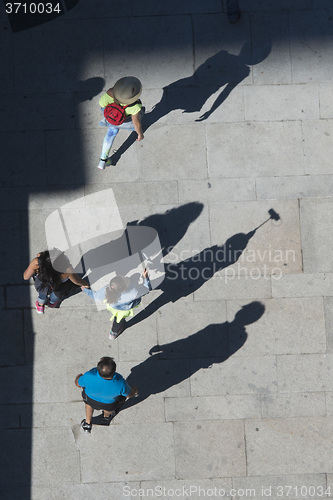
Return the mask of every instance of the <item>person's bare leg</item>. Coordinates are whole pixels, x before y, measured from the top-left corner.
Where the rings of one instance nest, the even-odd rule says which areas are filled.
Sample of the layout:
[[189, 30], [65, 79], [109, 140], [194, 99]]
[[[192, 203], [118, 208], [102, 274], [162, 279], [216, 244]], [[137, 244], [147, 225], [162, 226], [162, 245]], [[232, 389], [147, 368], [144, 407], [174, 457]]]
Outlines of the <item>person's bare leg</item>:
[[87, 424], [91, 424], [92, 414], [93, 416], [93, 411], [94, 411], [92, 407], [87, 404], [85, 404], [86, 419], [85, 419]]

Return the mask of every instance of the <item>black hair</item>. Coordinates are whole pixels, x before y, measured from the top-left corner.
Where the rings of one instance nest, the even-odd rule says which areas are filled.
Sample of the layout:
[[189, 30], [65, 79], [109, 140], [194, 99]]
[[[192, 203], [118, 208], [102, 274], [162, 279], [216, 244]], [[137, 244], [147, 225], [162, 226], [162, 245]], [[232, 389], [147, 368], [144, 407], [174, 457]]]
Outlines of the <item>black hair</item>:
[[116, 370], [116, 364], [113, 358], [109, 357], [102, 357], [98, 364], [97, 365], [98, 372], [101, 377], [110, 379], [113, 378], [114, 374]]
[[40, 253], [38, 257], [38, 275], [40, 279], [43, 283], [49, 283], [53, 286], [55, 290], [58, 288], [61, 283], [61, 273], [53, 268], [51, 259], [50, 254], [48, 250], [47, 250]]
[[105, 297], [108, 304], [111, 304], [117, 302], [117, 301], [120, 297], [122, 292], [126, 290], [127, 286], [127, 279], [122, 276], [117, 276], [113, 278], [112, 278], [109, 284], [109, 287], [106, 288]]

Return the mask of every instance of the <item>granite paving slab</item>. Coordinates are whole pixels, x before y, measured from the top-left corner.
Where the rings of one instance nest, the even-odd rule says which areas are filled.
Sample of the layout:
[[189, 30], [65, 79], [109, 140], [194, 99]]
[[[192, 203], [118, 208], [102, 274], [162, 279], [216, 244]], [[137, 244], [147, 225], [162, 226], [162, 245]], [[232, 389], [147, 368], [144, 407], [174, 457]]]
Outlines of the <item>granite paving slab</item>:
[[209, 171], [209, 178], [249, 177], [287, 175], [291, 172], [295, 175], [302, 175], [304, 171], [304, 165], [302, 143], [302, 134], [301, 123], [296, 121], [280, 122], [249, 122], [244, 123], [212, 124], [207, 125], [207, 151]]
[[246, 395], [240, 395], [208, 396], [200, 396], [188, 398], [173, 398], [167, 397], [165, 400], [165, 406], [166, 420], [180, 422], [185, 421], [210, 420], [227, 420], [247, 418], [261, 418], [261, 409], [260, 396], [256, 394]]
[[[174, 88], [168, 90], [168, 99], [173, 105], [173, 109], [167, 115], [167, 122], [168, 126], [177, 125], [187, 126], [196, 122], [201, 122], [201, 128], [202, 134], [206, 133], [206, 124], [215, 123], [243, 122], [245, 106], [244, 99], [244, 86], [240, 85], [231, 88], [223, 81], [220, 88], [218, 81], [215, 86], [199, 88], [194, 87]], [[229, 94], [217, 108], [215, 102], [219, 102], [220, 96], [226, 93]], [[162, 120], [159, 120], [158, 124], [162, 124]], [[209, 58], [207, 65], [210, 65]], [[209, 85], [212, 85], [212, 80]]]
[[163, 495], [162, 497], [166, 500], [171, 500], [177, 496], [187, 498], [196, 498], [213, 497], [217, 495], [226, 498], [231, 498], [228, 496], [231, 489], [231, 478], [225, 478], [221, 479], [217, 478], [199, 479], [192, 480], [183, 480], [179, 479], [170, 481], [141, 481], [142, 493], [148, 495], [148, 494]]
[[325, 391], [326, 407], [327, 415], [333, 415], [333, 394], [331, 391], [327, 391], [326, 393]]
[[295, 474], [317, 474], [325, 472], [331, 473], [333, 468], [331, 453], [331, 440], [333, 421], [332, 417], [300, 417], [296, 418], [251, 420], [245, 421], [245, 432], [247, 447], [247, 470], [249, 476], [267, 475], [290, 474], [290, 469]]
[[[2, 490], [6, 494], [12, 495], [14, 490], [13, 485], [19, 485], [21, 494], [29, 494], [30, 478], [26, 473], [22, 465], [30, 462], [31, 449], [21, 446], [22, 442], [27, 442], [31, 435], [31, 429], [9, 429], [2, 431], [2, 448], [0, 456], [0, 479]], [[15, 463], [10, 459], [13, 445], [20, 450], [20, 458]]]
[[234, 85], [244, 85], [252, 83], [252, 74], [249, 67], [252, 62], [249, 43], [251, 29], [249, 15], [244, 13], [239, 22], [234, 25], [229, 24], [227, 16], [223, 13], [217, 13], [213, 15], [197, 15], [193, 16], [194, 24], [194, 40], [196, 49], [195, 66], [195, 70], [202, 69], [196, 79], [197, 85], [201, 87], [211, 87], [212, 83], [218, 88], [230, 83], [230, 88], [234, 88]]
[[[119, 178], [119, 182], [113, 182], [112, 185], [114, 189], [114, 192], [118, 207], [124, 206], [143, 205], [152, 205], [164, 204], [166, 205], [172, 203], [175, 205], [179, 201], [184, 202], [190, 200], [178, 200], [178, 185], [177, 181], [163, 182], [162, 186], [159, 182], [153, 182], [139, 183], [141, 184], [126, 182], [128, 183], [122, 183]], [[102, 189], [103, 184], [101, 184]]]
[[75, 425], [82, 420], [84, 413], [83, 403], [66, 401], [66, 405], [64, 402], [42, 403], [36, 403], [33, 405], [18, 405], [18, 409], [20, 417], [20, 426], [23, 428], [36, 428], [43, 429], [46, 434], [54, 428], [63, 428], [70, 429]]
[[271, 287], [271, 280], [269, 276], [263, 277], [257, 274], [253, 277], [244, 275], [228, 274], [222, 275], [221, 273], [217, 273], [215, 277], [204, 284], [201, 288], [194, 292], [194, 301], [207, 301], [214, 300], [218, 301], [231, 300], [253, 300], [273, 297], [272, 296]]
[[325, 82], [319, 84], [319, 90], [320, 112], [320, 118], [324, 119], [328, 119], [333, 118], [333, 107], [332, 103], [333, 89], [332, 82]]
[[[126, 329], [116, 340], [118, 344], [119, 354], [119, 360], [134, 362], [140, 361], [147, 356], [150, 348], [157, 343], [158, 336], [156, 324], [156, 316], [153, 315], [132, 326], [130, 321], [128, 320]], [[143, 304], [137, 309], [143, 311], [145, 310]]]
[[[73, 92], [82, 90], [82, 82], [103, 74], [102, 39], [102, 33], [99, 21], [86, 19], [72, 21], [59, 19], [33, 29], [20, 32], [13, 39], [13, 48], [15, 56], [14, 73], [15, 77], [15, 89], [18, 93], [24, 88], [26, 94], [39, 94], [42, 87], [43, 93], [58, 92]], [[45, 71], [45, 36], [47, 32], [47, 71]], [[39, 75], [38, 78], [31, 78], [32, 74]]]
[[[107, 428], [95, 426], [91, 435], [80, 433], [76, 440], [76, 444], [80, 452], [81, 462], [81, 481], [84, 483], [99, 482], [103, 483], [107, 477], [111, 481], [163, 480], [174, 479], [175, 471], [173, 436], [172, 424], [168, 423], [147, 424], [143, 422], [121, 426], [113, 425]], [[111, 448], [117, 459], [112, 461], [105, 460], [105, 455]], [[149, 453], [142, 453], [143, 449], [149, 449]]]
[[[32, 496], [34, 500], [45, 500], [45, 498], [52, 500], [66, 500], [70, 498], [72, 500], [91, 500], [92, 498], [103, 497], [107, 498], [110, 497], [116, 500], [124, 498], [128, 498], [130, 500], [137, 498], [136, 494], [140, 488], [140, 482], [125, 482], [105, 482], [86, 484], [75, 484], [65, 485], [61, 484], [55, 487], [39, 487], [37, 486], [32, 488]], [[135, 492], [133, 497], [130, 492]]]
[[[326, 353], [326, 339], [323, 298], [317, 298], [301, 298], [273, 299], [263, 301], [264, 307], [264, 313], [259, 320], [246, 326], [247, 339], [242, 349], [237, 352], [237, 356], [252, 355], [292, 354], [313, 353]], [[227, 301], [228, 321], [232, 320], [243, 303]], [[238, 325], [230, 326], [230, 341], [232, 347], [233, 341], [238, 342]]]
[[176, 422], [174, 426], [176, 469], [176, 474], [179, 479], [191, 478], [194, 479], [198, 477], [207, 479], [213, 477], [222, 478], [226, 478], [233, 475], [244, 475], [246, 472], [246, 464], [244, 430], [243, 422], [239, 420], [231, 421], [218, 421]]
[[[281, 275], [285, 273], [300, 272], [302, 268], [302, 260], [298, 202], [295, 200], [277, 201], [265, 201], [211, 204], [210, 209], [210, 224], [212, 241], [224, 244], [224, 256], [221, 266], [227, 274], [236, 275], [244, 274], [253, 280], [258, 279], [260, 275], [266, 278], [271, 274], [276, 275], [274, 279], [280, 279]], [[279, 216], [280, 220], [271, 219], [266, 223], [272, 209]], [[256, 228], [265, 222], [262, 227]]]
[[[164, 398], [149, 397], [151, 398], [146, 399], [138, 404], [131, 406], [131, 402], [127, 403], [122, 410], [113, 421], [113, 424], [122, 426], [128, 424], [135, 425], [141, 422], [150, 423], [162, 423], [166, 421], [165, 416], [165, 409]], [[83, 413], [83, 407], [82, 410]]]
[[[287, 10], [288, 12], [290, 9], [290, 2], [287, 0], [269, 0], [268, 2], [265, 0], [240, 0], [240, 5], [242, 9], [249, 12], [258, 10], [265, 12], [279, 12]], [[312, 0], [295, 0], [292, 8], [302, 12], [312, 8], [313, 4]]]
[[22, 258], [21, 237], [20, 233], [21, 225], [21, 219], [19, 211], [8, 211], [6, 212], [1, 212], [1, 218], [3, 226], [2, 231], [2, 241], [6, 241], [6, 246], [3, 248], [1, 253], [2, 257], [0, 265], [0, 271], [1, 281], [3, 284], [22, 283], [22, 271], [15, 263], [20, 262]]
[[214, 363], [214, 359], [196, 360], [191, 360], [191, 367], [193, 374], [190, 379], [191, 385], [191, 396], [198, 396], [228, 395], [251, 394], [265, 394], [277, 392], [277, 369], [275, 356], [248, 356], [240, 358], [234, 357]]
[[21, 427], [19, 407], [15, 404], [11, 405], [1, 405], [0, 422], [0, 428], [3, 429], [17, 429]]
[[133, 12], [135, 16], [160, 16], [200, 13], [205, 13], [209, 12], [214, 13], [221, 11], [221, 3], [217, 0], [208, 0], [203, 3], [199, 0], [185, 0], [180, 3], [176, 0], [172, 0], [169, 2], [160, 4], [149, 0], [138, 6], [135, 1], [133, 4]]
[[333, 267], [332, 264], [333, 248], [331, 244], [331, 233], [330, 226], [331, 216], [333, 208], [333, 204], [331, 199], [309, 199], [305, 200], [301, 200], [300, 207], [300, 220], [302, 232], [302, 249], [304, 273], [319, 273], [332, 272]]
[[318, 86], [309, 84], [304, 86], [292, 85], [271, 85], [247, 86], [244, 90], [245, 114], [245, 121], [253, 121], [257, 122], [273, 121], [312, 120], [319, 119], [319, 109]]
[[255, 181], [256, 180], [247, 178], [241, 179], [217, 179], [204, 180], [194, 180], [196, 181], [187, 180], [178, 182], [179, 190], [179, 202], [187, 202], [195, 200], [200, 200], [209, 203], [217, 203], [227, 201], [248, 201], [257, 199]]
[[32, 458], [32, 482], [33, 486], [57, 486], [58, 483], [65, 484], [70, 484], [80, 482], [80, 459], [79, 452], [76, 446], [73, 434], [70, 428], [55, 428], [44, 430], [46, 429], [34, 428], [33, 433]]
[[226, 336], [225, 341], [221, 340], [221, 345], [227, 346], [228, 342], [227, 335], [223, 326], [226, 320], [226, 304], [222, 301], [217, 309], [216, 304], [194, 302], [185, 304], [182, 300], [175, 303], [170, 303], [161, 308], [157, 317], [158, 341], [158, 347], [162, 352], [161, 357], [173, 357], [184, 358], [194, 356], [198, 357], [206, 352], [213, 357], [214, 353], [213, 339], [207, 332], [207, 340], [205, 340], [205, 332], [201, 337], [198, 332], [207, 328], [207, 318], [211, 323], [215, 323], [221, 331], [220, 336]]
[[333, 327], [332, 329], [333, 321], [333, 299], [330, 297], [325, 297], [324, 300], [324, 304], [326, 331], [326, 348], [327, 352], [333, 352]]
[[141, 401], [145, 401], [148, 398], [175, 397], [182, 398], [191, 396], [190, 375], [190, 364], [188, 360], [180, 359], [160, 359], [158, 355], [153, 355], [147, 354], [146, 359], [138, 363], [120, 361], [117, 365], [117, 370], [126, 378], [129, 385], [138, 387], [140, 394], [138, 398], [131, 400], [128, 406], [134, 406], [141, 405]]
[[276, 500], [280, 498], [294, 497], [311, 498], [311, 494], [320, 496], [321, 492], [325, 492], [327, 488], [326, 474], [301, 474], [291, 475], [287, 473], [286, 475], [260, 475], [256, 477], [237, 477], [233, 478], [233, 486], [237, 491], [236, 498], [238, 500], [243, 496], [242, 492], [247, 492], [246, 496], [250, 496], [258, 498], [263, 498], [268, 497]]
[[[104, 349], [108, 350], [112, 342], [109, 339], [109, 333], [111, 326], [109, 312], [92, 309], [61, 308], [47, 309], [45, 315], [40, 315], [34, 314], [32, 318], [32, 329], [34, 333], [35, 344], [34, 349], [34, 361], [36, 365], [41, 365], [45, 363], [45, 357], [48, 352], [47, 357], [56, 356], [62, 364], [63, 368], [72, 363], [73, 352], [82, 363], [96, 359], [96, 364], [103, 353]], [[87, 350], [87, 342], [90, 347]]]
[[272, 281], [272, 291], [273, 297], [279, 298], [286, 297], [328, 297], [332, 295], [333, 277], [332, 273], [320, 273], [316, 274], [310, 273], [304, 274], [285, 274], [278, 280]]
[[262, 413], [262, 418], [282, 418], [308, 416], [308, 417], [321, 416], [326, 416], [326, 401], [324, 392], [307, 392], [309, 393], [285, 394], [265, 394], [261, 395]]
[[1, 43], [0, 44], [1, 49], [0, 55], [2, 63], [1, 66], [0, 91], [1, 95], [5, 94], [8, 96], [12, 95], [14, 90], [14, 75], [12, 71], [13, 49], [11, 41], [8, 36], [6, 32], [8, 28], [7, 23], [1, 19], [0, 30], [1, 35], [0, 36]]
[[18, 120], [16, 115], [13, 111], [13, 101], [5, 95], [0, 98], [0, 107], [2, 115], [5, 119], [1, 122], [0, 127], [2, 132], [9, 132], [43, 131], [46, 129], [71, 129], [77, 127], [76, 108], [74, 102], [73, 95], [69, 93], [53, 94], [49, 101], [46, 109], [45, 102], [45, 95], [24, 94], [24, 88], [22, 88], [20, 93], [15, 95], [16, 104], [20, 109], [20, 119]]
[[[104, 39], [104, 62], [105, 80], [111, 84], [127, 73], [138, 76], [144, 88], [161, 88], [192, 72], [192, 30], [190, 16], [179, 16], [154, 16], [145, 18], [144, 26], [133, 17], [119, 19], [116, 26], [110, 18], [104, 19], [102, 32]], [[145, 52], [145, 64], [142, 64], [142, 52]], [[177, 57], [180, 50], [183, 57]], [[114, 35], [109, 37], [110, 29]], [[139, 38], [140, 44], [136, 43]], [[159, 69], [156, 70], [156, 63]]]
[[290, 26], [291, 44], [290, 48], [292, 64], [293, 83], [303, 83], [311, 81], [331, 81], [332, 75], [332, 64], [331, 53], [333, 29], [332, 22], [331, 11], [324, 10], [325, 6], [323, 10], [319, 9], [314, 11], [303, 12], [302, 16], [298, 16], [295, 11], [290, 13]]
[[280, 392], [294, 393], [311, 392], [316, 392], [331, 389], [331, 374], [333, 359], [332, 353], [326, 354], [314, 354], [300, 355], [278, 356], [277, 360], [278, 376], [278, 386]]
[[[141, 165], [141, 176], [144, 181], [168, 181], [176, 179], [199, 179], [207, 177], [206, 154], [205, 136], [202, 132], [202, 127], [198, 124], [193, 124], [185, 128], [180, 126], [169, 127], [157, 126], [149, 130], [149, 142], [144, 140], [139, 149], [139, 161]], [[170, 148], [170, 143], [174, 145]], [[186, 149], [186, 155], [183, 154]]]
[[326, 175], [314, 175], [270, 177], [260, 177], [256, 179], [256, 186], [257, 198], [266, 200], [271, 199], [300, 198], [319, 198], [330, 197], [333, 189], [333, 177], [328, 174]]
[[[36, 185], [38, 187], [46, 184], [45, 159], [46, 161], [45, 141], [44, 132], [40, 131], [19, 131], [15, 132], [1, 132], [0, 137], [1, 143], [6, 145], [2, 153], [2, 160], [4, 164], [11, 164], [13, 153], [19, 147], [22, 152], [22, 157], [16, 164], [14, 169], [7, 169], [5, 178], [3, 177], [1, 183], [2, 187], [19, 186], [29, 186], [33, 192]], [[26, 177], [26, 171], [34, 171], [34, 176]], [[38, 150], [38, 155], [34, 152]]]
[[[320, 120], [309, 120], [302, 123], [304, 156], [304, 165], [305, 173], [314, 175], [325, 174], [331, 174], [331, 171], [329, 159], [332, 149], [332, 143], [331, 138], [333, 131], [333, 121], [329, 119], [322, 119]], [[318, 149], [318, 143], [320, 146]]]
[[[254, 55], [260, 61], [252, 67], [253, 75], [253, 81], [256, 86], [282, 84], [291, 84], [291, 61], [289, 49], [289, 31], [288, 27], [289, 19], [289, 14], [287, 11], [272, 14], [260, 12], [251, 12], [251, 27], [253, 31], [253, 39]], [[243, 7], [247, 8], [246, 3]]]
[[23, 311], [16, 311], [0, 310], [1, 333], [3, 345], [0, 352], [0, 366], [8, 366], [23, 365], [25, 362], [25, 349], [23, 327]]

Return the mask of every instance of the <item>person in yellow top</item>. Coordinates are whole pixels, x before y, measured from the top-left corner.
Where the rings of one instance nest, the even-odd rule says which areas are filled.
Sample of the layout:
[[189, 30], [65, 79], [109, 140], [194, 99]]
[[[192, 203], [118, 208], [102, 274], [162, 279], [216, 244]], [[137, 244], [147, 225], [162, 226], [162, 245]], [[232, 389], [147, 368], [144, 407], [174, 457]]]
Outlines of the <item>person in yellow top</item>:
[[120, 129], [126, 129], [132, 131], [136, 131], [138, 136], [136, 141], [141, 141], [144, 137], [141, 122], [141, 114], [142, 104], [139, 98], [142, 91], [142, 83], [136, 77], [130, 76], [119, 79], [113, 87], [108, 89], [108, 91], [98, 100], [104, 114], [104, 118], [100, 123], [100, 125], [109, 127], [104, 139], [98, 168], [104, 170], [106, 166], [112, 165], [109, 155], [113, 142]]

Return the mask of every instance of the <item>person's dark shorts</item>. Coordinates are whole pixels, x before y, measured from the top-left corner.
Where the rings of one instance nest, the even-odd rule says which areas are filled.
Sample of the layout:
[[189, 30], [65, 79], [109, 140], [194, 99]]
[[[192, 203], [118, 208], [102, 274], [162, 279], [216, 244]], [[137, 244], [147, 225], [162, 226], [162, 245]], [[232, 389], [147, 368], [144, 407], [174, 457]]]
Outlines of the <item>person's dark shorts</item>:
[[112, 411], [116, 409], [120, 405], [125, 402], [126, 398], [126, 397], [122, 396], [118, 396], [116, 400], [116, 401], [113, 402], [108, 404], [106, 403], [99, 402], [90, 398], [86, 394], [83, 388], [82, 395], [83, 401], [94, 409], [97, 410], [101, 410]]

